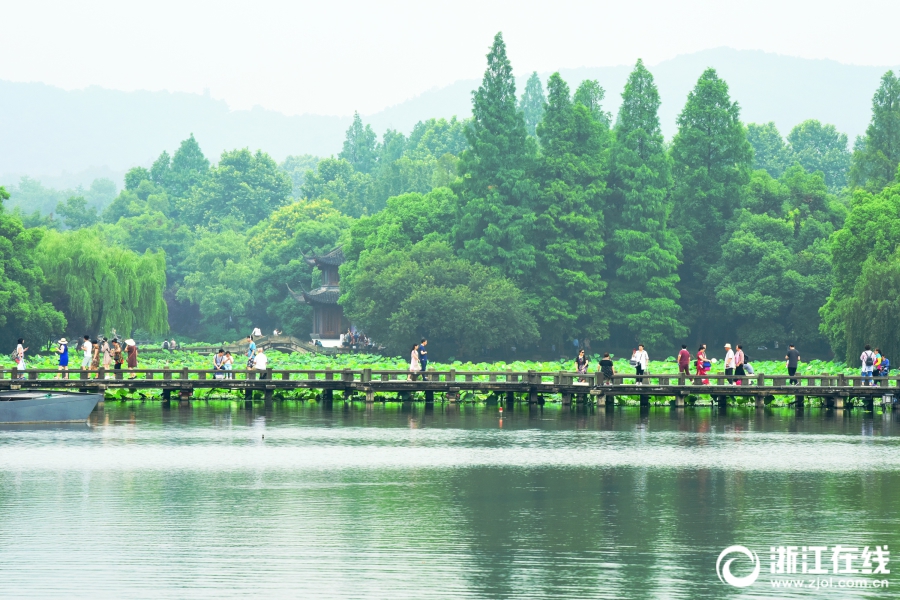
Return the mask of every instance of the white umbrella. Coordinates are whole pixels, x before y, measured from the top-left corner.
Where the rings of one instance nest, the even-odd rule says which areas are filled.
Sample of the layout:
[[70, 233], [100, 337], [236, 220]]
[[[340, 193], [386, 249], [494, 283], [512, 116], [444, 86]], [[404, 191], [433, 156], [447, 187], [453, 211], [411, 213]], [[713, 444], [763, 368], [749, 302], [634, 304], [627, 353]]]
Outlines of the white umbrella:
[[135, 342], [134, 340], [129, 338], [125, 340], [125, 345], [128, 346], [135, 346]]

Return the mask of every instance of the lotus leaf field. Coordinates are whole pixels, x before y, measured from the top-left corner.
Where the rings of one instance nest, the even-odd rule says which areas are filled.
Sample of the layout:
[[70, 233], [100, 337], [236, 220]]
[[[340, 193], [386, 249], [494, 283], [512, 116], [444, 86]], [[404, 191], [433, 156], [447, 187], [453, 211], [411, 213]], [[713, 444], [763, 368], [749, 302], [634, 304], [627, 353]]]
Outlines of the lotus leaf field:
[[[372, 354], [344, 354], [332, 356], [269, 351], [269, 367], [276, 369], [345, 369], [406, 370], [409, 363], [398, 357], [388, 357]], [[574, 360], [560, 361], [473, 362], [429, 363], [435, 370], [480, 371], [484, 372], [509, 370], [523, 372], [531, 370], [544, 372], [575, 371]], [[152, 350], [141, 352], [138, 368], [178, 368], [203, 369], [212, 367], [212, 357], [187, 350], [171, 352]], [[815, 360], [801, 363], [797, 374], [837, 374], [858, 375], [858, 369], [841, 363]], [[123, 389], [107, 390], [108, 399], [135, 400], [159, 396], [159, 391], [131, 391]], [[27, 356], [28, 368], [56, 369], [57, 355], [45, 352]], [[771, 375], [787, 375], [785, 361], [753, 361], [755, 372]], [[651, 361], [649, 367], [650, 374], [678, 374], [677, 365], [673, 357], [663, 361]], [[198, 397], [241, 398], [240, 393], [226, 390], [198, 390], [193, 393]], [[281, 394], [285, 399], [314, 400], [317, 396], [315, 390], [294, 390]], [[634, 373], [626, 359], [615, 360], [616, 373]], [[462, 401], [482, 401], [491, 399], [490, 394], [465, 394]], [[70, 361], [74, 368], [78, 368], [80, 353], [73, 352]], [[0, 363], [3, 368], [10, 369], [15, 365], [7, 356]], [[792, 401], [794, 397], [774, 398], [774, 404], [779, 405]], [[723, 373], [722, 362], [713, 365], [712, 374]], [[235, 367], [240, 368], [244, 360], [242, 356], [236, 356]], [[591, 369], [595, 368], [600, 356], [593, 356]], [[698, 400], [690, 397], [689, 402]]]

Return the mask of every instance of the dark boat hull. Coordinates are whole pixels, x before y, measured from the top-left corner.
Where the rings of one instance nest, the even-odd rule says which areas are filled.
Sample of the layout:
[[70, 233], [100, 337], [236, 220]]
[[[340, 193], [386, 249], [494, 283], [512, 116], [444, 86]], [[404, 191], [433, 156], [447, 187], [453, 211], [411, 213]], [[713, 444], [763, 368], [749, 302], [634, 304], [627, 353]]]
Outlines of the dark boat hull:
[[76, 422], [81, 421], [86, 421], [95, 407], [102, 399], [102, 394], [93, 393], [47, 392], [9, 392], [0, 394], [0, 423]]

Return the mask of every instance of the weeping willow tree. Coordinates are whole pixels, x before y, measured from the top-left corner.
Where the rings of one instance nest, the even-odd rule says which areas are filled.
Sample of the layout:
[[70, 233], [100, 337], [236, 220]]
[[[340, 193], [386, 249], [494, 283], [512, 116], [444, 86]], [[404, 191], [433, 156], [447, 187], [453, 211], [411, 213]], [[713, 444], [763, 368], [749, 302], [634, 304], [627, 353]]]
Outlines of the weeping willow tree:
[[871, 256], [863, 264], [862, 273], [846, 306], [846, 333], [847, 347], [846, 354], [849, 364], [853, 365], [863, 350], [865, 344], [871, 344], [873, 348], [878, 347], [893, 363], [900, 360], [900, 252], [896, 252], [888, 260], [880, 261]]
[[95, 228], [64, 232], [49, 231], [38, 246], [39, 262], [47, 282], [47, 296], [54, 305], [66, 315], [72, 337], [77, 339], [85, 333], [108, 332], [114, 327], [120, 334], [129, 335], [137, 328], [152, 334], [165, 333], [168, 329], [168, 313], [163, 295], [166, 285], [165, 253], [148, 251], [143, 254], [104, 241]]

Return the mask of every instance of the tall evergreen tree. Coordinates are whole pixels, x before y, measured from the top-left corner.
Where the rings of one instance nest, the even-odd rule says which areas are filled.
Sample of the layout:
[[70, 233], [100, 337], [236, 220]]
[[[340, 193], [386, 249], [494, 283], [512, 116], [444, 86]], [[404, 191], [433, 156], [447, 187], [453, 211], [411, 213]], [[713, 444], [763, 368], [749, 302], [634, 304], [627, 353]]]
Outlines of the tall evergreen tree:
[[791, 152], [773, 121], [764, 124], [748, 123], [747, 128], [747, 137], [753, 149], [753, 170], [766, 170], [774, 178], [778, 178], [791, 163]]
[[363, 173], [369, 173], [374, 170], [377, 162], [377, 136], [369, 124], [364, 126], [358, 112], [354, 112], [352, 125], [348, 128], [342, 150], [337, 157], [348, 161], [356, 171]]
[[738, 103], [730, 101], [727, 85], [711, 67], [701, 75], [695, 87], [689, 94], [684, 108], [677, 120], [679, 129], [672, 142], [673, 172], [674, 223], [683, 248], [684, 261], [679, 271], [681, 292], [687, 325], [697, 323], [694, 333], [701, 339], [718, 315], [709, 312], [713, 304], [710, 286], [705, 282], [707, 274], [724, 250], [721, 246], [723, 236], [735, 212], [741, 205], [742, 190], [751, 177], [752, 150], [741, 122]]
[[611, 114], [602, 110], [602, 102], [605, 97], [605, 90], [602, 88], [597, 80], [584, 80], [577, 89], [573, 97], [574, 102], [584, 105], [591, 113], [595, 119], [609, 129], [611, 120]]
[[656, 345], [668, 338], [687, 333], [679, 321], [680, 314], [677, 270], [681, 248], [678, 239], [668, 226], [671, 210], [671, 160], [666, 151], [658, 115], [660, 98], [652, 75], [639, 59], [625, 86], [616, 124], [610, 164], [611, 245], [610, 270], [616, 274], [610, 285], [609, 294], [615, 322], [625, 326], [633, 338], [626, 342]]
[[535, 206], [537, 218], [533, 238], [536, 245], [536, 266], [533, 276], [524, 283], [545, 340], [558, 341], [588, 335], [598, 340], [608, 336], [608, 313], [597, 309], [607, 287], [602, 278], [604, 241], [603, 218], [605, 183], [609, 133], [605, 126], [596, 120], [587, 107], [570, 99], [568, 86], [557, 72], [548, 80], [548, 99], [543, 118], [536, 131], [541, 143], [542, 152], [536, 170], [540, 187]]
[[865, 135], [853, 153], [849, 184], [854, 187], [863, 187], [873, 192], [879, 191], [895, 179], [900, 158], [900, 77], [894, 75], [893, 71], [888, 71], [882, 78], [881, 83], [872, 100], [872, 118]]
[[464, 258], [501, 268], [508, 275], [520, 281], [532, 272], [534, 265], [534, 248], [530, 240], [534, 222], [532, 204], [535, 191], [534, 183], [528, 176], [532, 168], [536, 147], [526, 130], [523, 116], [516, 106], [515, 83], [502, 35], [498, 33], [487, 56], [488, 64], [481, 86], [473, 94], [473, 117], [466, 136], [470, 147], [462, 153], [459, 165], [461, 180], [458, 190], [460, 201], [460, 215], [454, 233], [455, 242]]
[[536, 126], [541, 120], [543, 115], [545, 102], [545, 97], [541, 81], [536, 71], [527, 80], [525, 89], [519, 103], [519, 109], [523, 114], [527, 131], [529, 135], [536, 136]]

